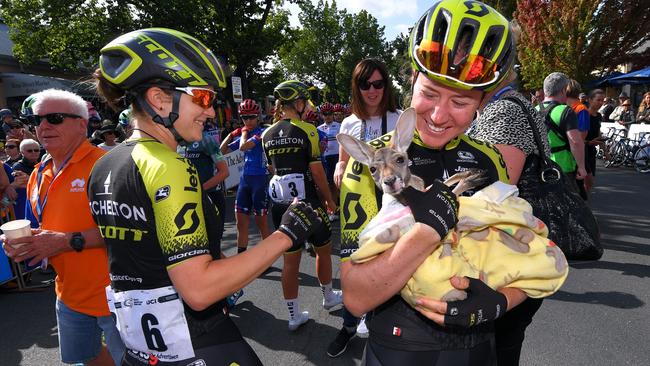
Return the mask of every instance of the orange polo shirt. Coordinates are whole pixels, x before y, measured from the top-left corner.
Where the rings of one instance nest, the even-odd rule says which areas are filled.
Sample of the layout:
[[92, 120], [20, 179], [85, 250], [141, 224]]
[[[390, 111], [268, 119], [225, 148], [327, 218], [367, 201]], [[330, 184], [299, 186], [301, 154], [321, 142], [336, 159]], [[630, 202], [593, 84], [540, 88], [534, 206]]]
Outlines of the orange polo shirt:
[[[41, 229], [63, 232], [82, 232], [96, 226], [91, 214], [86, 189], [89, 175], [95, 163], [106, 152], [84, 140], [55, 179], [51, 162], [43, 169], [41, 186], [37, 188], [37, 178], [41, 163], [36, 166], [28, 181], [27, 194], [34, 216], [38, 218], [36, 207], [38, 198], [43, 202], [49, 187], [49, 192], [42, 216]], [[64, 253], [48, 258], [57, 273], [55, 284], [56, 295], [65, 305], [74, 310], [92, 316], [105, 316], [109, 314], [105, 292], [105, 288], [109, 283], [108, 259], [105, 248], [85, 249], [78, 253], [74, 251]]]

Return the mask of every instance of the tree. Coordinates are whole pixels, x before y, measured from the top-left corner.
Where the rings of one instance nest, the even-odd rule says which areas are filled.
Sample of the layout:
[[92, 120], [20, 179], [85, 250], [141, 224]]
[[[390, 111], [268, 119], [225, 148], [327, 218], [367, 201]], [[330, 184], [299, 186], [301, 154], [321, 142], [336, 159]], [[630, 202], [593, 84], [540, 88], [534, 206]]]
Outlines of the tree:
[[581, 82], [586, 81], [613, 70], [619, 65], [632, 62], [642, 67], [650, 64], [650, 48], [641, 53], [635, 51], [650, 40], [650, 14], [647, 10], [647, 2], [640, 0], [569, 0], [559, 1], [537, 0], [519, 0], [517, 4], [516, 18], [522, 29], [522, 36], [518, 46], [518, 54], [522, 67], [522, 76], [527, 87], [533, 88], [541, 86], [545, 76], [554, 71], [561, 71]]
[[357, 14], [349, 14], [344, 10], [339, 10], [335, 2], [319, 0], [318, 4], [314, 5], [310, 2], [304, 2], [300, 4], [301, 12], [299, 16], [301, 27], [292, 31], [290, 38], [279, 51], [280, 61], [289, 74], [294, 75], [302, 80], [314, 82], [330, 92], [327, 95], [329, 101], [338, 102], [346, 102], [350, 94], [350, 79], [353, 68], [362, 59], [368, 57], [377, 57], [384, 58], [386, 46], [384, 39], [384, 27], [380, 27], [376, 19], [366, 11], [362, 11]]
[[10, 28], [10, 36], [15, 45], [13, 54], [22, 62], [28, 64], [45, 58], [55, 67], [66, 70], [77, 71], [84, 68], [96, 67], [100, 48], [118, 35], [137, 29], [158, 26], [176, 29], [195, 36], [233, 66], [235, 74], [241, 77], [245, 96], [247, 91], [247, 80], [261, 61], [266, 61], [284, 41], [289, 22], [287, 12], [276, 9], [283, 2], [275, 0], [256, 0], [243, 2], [234, 0], [190, 0], [186, 1], [168, 0], [0, 0], [0, 15]]

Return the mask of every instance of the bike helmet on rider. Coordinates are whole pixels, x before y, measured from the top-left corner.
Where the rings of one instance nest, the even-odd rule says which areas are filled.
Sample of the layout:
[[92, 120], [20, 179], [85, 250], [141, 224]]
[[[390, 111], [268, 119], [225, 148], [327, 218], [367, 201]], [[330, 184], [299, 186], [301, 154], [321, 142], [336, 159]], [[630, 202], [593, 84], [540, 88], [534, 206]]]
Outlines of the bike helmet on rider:
[[333, 112], [336, 113], [342, 113], [344, 110], [344, 108], [342, 104], [338, 103], [333, 105]]
[[[289, 80], [281, 83], [277, 85], [274, 89], [274, 97], [278, 100], [283, 104], [291, 103], [297, 100], [302, 99], [306, 101], [313, 109], [313, 104], [311, 101], [311, 96], [307, 85], [297, 80]], [[297, 111], [300, 117], [302, 118], [306, 108], [305, 106], [302, 111]]]
[[335, 110], [333, 110], [333, 106], [331, 103], [327, 102], [326, 102], [322, 104], [321, 105], [319, 109], [321, 113], [331, 113]]
[[[134, 31], [123, 35], [115, 39], [101, 49], [99, 62], [101, 74], [104, 78], [119, 88], [128, 91], [136, 107], [150, 115], [153, 121], [167, 127], [181, 145], [187, 143], [173, 126], [178, 117], [181, 93], [186, 93], [193, 97], [194, 103], [210, 109], [216, 97], [215, 90], [205, 87], [223, 88], [227, 85], [224, 69], [212, 51], [194, 37], [178, 31], [164, 28], [149, 28]], [[153, 85], [173, 91], [172, 111], [167, 118], [160, 116], [143, 98], [142, 91]]]
[[239, 115], [256, 115], [260, 114], [261, 109], [260, 107], [254, 100], [250, 99], [244, 99], [239, 105]]
[[509, 21], [491, 7], [479, 2], [472, 1], [442, 0], [435, 3], [419, 20], [415, 25], [410, 36], [409, 53], [413, 68], [433, 80], [454, 88], [469, 90], [480, 90], [486, 92], [494, 89], [508, 76], [515, 59], [515, 41]]

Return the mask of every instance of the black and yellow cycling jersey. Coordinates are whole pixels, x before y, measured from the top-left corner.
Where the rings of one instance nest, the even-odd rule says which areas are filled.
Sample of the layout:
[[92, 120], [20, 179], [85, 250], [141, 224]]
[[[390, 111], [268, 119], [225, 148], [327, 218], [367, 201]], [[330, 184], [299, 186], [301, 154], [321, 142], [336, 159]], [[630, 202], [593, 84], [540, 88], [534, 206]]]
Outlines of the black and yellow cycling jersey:
[[[456, 329], [440, 327], [419, 313], [401, 298], [398, 293], [376, 309], [369, 328], [372, 341], [387, 347], [409, 351], [422, 351], [471, 348], [493, 337], [492, 323], [468, 329]], [[459, 172], [477, 168], [485, 170], [489, 178], [484, 185], [475, 190], [479, 190], [496, 181], [509, 182], [505, 163], [500, 153], [493, 145], [461, 135], [448, 143], [441, 149], [434, 149], [426, 146], [416, 131], [408, 152], [411, 173], [424, 179], [425, 186], [429, 186], [436, 179], [443, 180]], [[382, 191], [377, 188], [367, 167], [351, 158], [347, 165], [341, 185], [341, 261], [347, 261], [352, 253], [358, 249], [359, 234], [380, 209]], [[391, 144], [392, 132], [368, 143], [376, 148], [381, 148]], [[400, 328], [400, 336], [395, 336], [394, 327]]]
[[[268, 163], [273, 167], [274, 176], [269, 185], [269, 195], [273, 203], [271, 211], [274, 225], [278, 228], [282, 216], [292, 198], [305, 199], [319, 215], [323, 223], [308, 239], [316, 248], [330, 244], [331, 228], [328, 216], [318, 197], [314, 180], [310, 168], [310, 164], [322, 164], [317, 130], [315, 126], [309, 123], [294, 119], [286, 119], [278, 122], [266, 129], [262, 136], [262, 141]], [[289, 178], [285, 191], [280, 192], [280, 188], [284, 185], [273, 183], [277, 177]], [[295, 243], [286, 253], [298, 252], [305, 247], [301, 243]], [[289, 197], [283, 197], [286, 193]], [[282, 197], [286, 199], [282, 203]]]
[[[89, 178], [88, 191], [91, 211], [107, 246], [112, 291], [150, 290], [172, 285], [167, 270], [187, 259], [202, 255], [211, 255], [212, 259], [220, 259], [220, 237], [219, 214], [201, 187], [197, 170], [189, 161], [156, 140], [148, 139], [138, 139], [124, 142], [100, 159], [95, 165]], [[202, 311], [195, 311], [184, 305], [191, 338], [197, 347], [207, 344], [215, 344], [206, 335], [212, 336], [219, 323], [227, 319], [223, 311], [225, 302], [221, 301]], [[229, 341], [239, 339], [238, 335], [227, 335], [220, 341]]]
[[274, 175], [283, 176], [290, 174], [304, 174], [305, 182], [305, 198], [307, 201], [318, 200], [315, 183], [310, 171], [309, 165], [314, 163], [321, 164], [321, 160], [318, 136], [316, 127], [309, 123], [295, 119], [286, 119], [277, 122], [263, 132], [262, 137], [262, 142], [268, 163], [273, 166]]

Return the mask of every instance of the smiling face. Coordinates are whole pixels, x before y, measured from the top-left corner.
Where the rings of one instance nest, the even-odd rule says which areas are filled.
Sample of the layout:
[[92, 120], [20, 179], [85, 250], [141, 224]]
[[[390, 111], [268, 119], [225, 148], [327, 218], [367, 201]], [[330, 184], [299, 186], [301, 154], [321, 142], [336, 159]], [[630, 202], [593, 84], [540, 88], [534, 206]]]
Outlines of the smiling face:
[[[212, 106], [206, 109], [192, 102], [193, 97], [182, 92], [179, 110], [179, 117], [174, 124], [174, 127], [185, 141], [191, 142], [200, 141], [203, 136], [203, 131], [206, 120], [215, 117], [215, 112]], [[168, 107], [171, 112], [172, 98], [170, 97], [168, 101]]]
[[[379, 89], [376, 88], [370, 84], [370, 88], [366, 90], [360, 88], [360, 92], [367, 111], [372, 115], [376, 115], [382, 102], [384, 91], [385, 86]], [[367, 82], [371, 84], [377, 81], [384, 80], [379, 70], [375, 70], [368, 79]]]
[[474, 90], [461, 90], [448, 87], [433, 81], [423, 75], [419, 75], [414, 86], [413, 96], [411, 106], [415, 108], [417, 115], [416, 127], [423, 142], [428, 146], [435, 148], [441, 148], [454, 138], [464, 133], [471, 123], [483, 97], [483, 92]]

